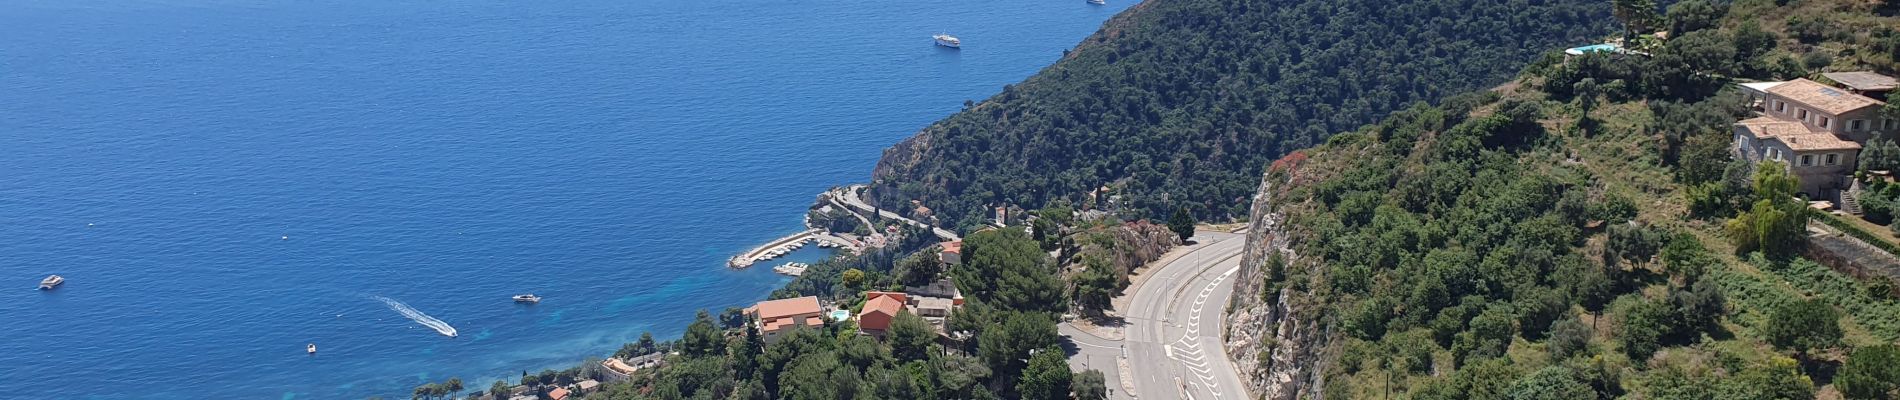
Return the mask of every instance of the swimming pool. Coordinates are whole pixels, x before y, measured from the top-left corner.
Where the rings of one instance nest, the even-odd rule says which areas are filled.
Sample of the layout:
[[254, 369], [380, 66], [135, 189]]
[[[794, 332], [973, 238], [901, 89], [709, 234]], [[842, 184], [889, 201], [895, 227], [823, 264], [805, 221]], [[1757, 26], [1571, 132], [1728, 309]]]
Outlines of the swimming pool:
[[1606, 43], [1577, 47], [1568, 49], [1564, 52], [1569, 55], [1582, 55], [1586, 53], [1599, 52], [1618, 52], [1622, 50], [1619, 45]]

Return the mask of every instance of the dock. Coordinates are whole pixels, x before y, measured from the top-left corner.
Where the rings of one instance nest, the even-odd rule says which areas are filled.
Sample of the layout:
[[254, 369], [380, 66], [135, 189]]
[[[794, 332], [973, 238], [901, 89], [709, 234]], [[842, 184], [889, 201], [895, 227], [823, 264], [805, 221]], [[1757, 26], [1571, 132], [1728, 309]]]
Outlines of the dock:
[[806, 244], [814, 242], [831, 244], [823, 247], [841, 247], [848, 248], [854, 245], [850, 241], [827, 233], [821, 229], [809, 229], [783, 237], [729, 259], [728, 266], [736, 269], [749, 267], [761, 261], [771, 260], [789, 253], [802, 247]]

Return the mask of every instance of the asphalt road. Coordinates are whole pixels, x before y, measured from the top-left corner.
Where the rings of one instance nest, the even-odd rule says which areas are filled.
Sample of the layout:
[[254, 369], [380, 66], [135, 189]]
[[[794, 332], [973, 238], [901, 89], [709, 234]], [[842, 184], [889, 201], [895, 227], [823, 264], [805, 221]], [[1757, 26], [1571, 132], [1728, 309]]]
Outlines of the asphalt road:
[[930, 228], [937, 236], [946, 240], [956, 240], [961, 239], [956, 233], [942, 228], [932, 227], [926, 224], [903, 217], [891, 211], [878, 209], [863, 201], [861, 194], [866, 185], [852, 185], [842, 189], [843, 193], [832, 198], [842, 200], [845, 204], [866, 212], [877, 211], [878, 216], [905, 222], [914, 226]]
[[[1221, 336], [1225, 307], [1230, 296], [1245, 239], [1241, 235], [1200, 231], [1195, 238], [1202, 246], [1166, 264], [1143, 273], [1152, 275], [1132, 293], [1128, 308], [1117, 313], [1125, 317], [1124, 340], [1105, 340], [1063, 324], [1060, 332], [1071, 340], [1071, 365], [1077, 370], [1084, 369], [1081, 363], [1106, 374], [1115, 399], [1250, 399], [1222, 348]], [[1134, 391], [1128, 394], [1121, 384], [1122, 374], [1128, 375]], [[1124, 360], [1127, 370], [1119, 369]]]

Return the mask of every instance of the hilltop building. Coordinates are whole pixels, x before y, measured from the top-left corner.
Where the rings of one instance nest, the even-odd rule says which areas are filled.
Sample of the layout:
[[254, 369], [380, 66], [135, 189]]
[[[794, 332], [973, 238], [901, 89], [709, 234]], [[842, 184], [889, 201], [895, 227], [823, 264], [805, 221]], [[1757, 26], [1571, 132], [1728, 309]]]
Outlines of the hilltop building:
[[[1770, 160], [1786, 163], [1790, 173], [1799, 179], [1801, 192], [1814, 199], [1837, 199], [1843, 189], [1848, 188], [1850, 177], [1857, 166], [1860, 149], [1871, 139], [1896, 131], [1896, 121], [1879, 115], [1883, 102], [1844, 88], [1837, 88], [1806, 79], [1797, 79], [1793, 81], [1743, 84], [1743, 88], [1757, 103], [1759, 116], [1734, 123], [1735, 140], [1731, 150], [1735, 156], [1753, 163]], [[1881, 87], [1871, 83], [1880, 81], [1865, 75], [1880, 76], [1869, 72], [1851, 74], [1869, 90]]]

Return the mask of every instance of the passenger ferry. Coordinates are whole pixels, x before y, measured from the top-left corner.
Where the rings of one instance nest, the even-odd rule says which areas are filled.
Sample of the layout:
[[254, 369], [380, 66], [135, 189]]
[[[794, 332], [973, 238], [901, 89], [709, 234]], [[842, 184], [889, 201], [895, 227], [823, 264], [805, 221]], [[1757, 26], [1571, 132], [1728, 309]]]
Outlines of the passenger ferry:
[[960, 40], [953, 36], [945, 34], [937, 34], [932, 36], [936, 45], [954, 48], [960, 48]]

